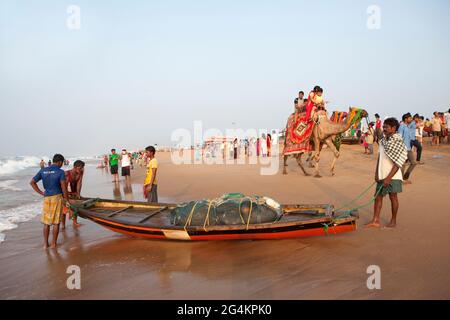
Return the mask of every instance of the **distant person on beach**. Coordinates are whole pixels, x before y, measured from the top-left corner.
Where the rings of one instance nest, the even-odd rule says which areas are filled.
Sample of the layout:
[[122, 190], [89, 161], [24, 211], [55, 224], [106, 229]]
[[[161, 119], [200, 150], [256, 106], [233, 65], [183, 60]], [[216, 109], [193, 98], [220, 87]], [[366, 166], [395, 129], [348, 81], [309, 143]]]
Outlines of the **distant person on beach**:
[[375, 133], [374, 140], [378, 145], [383, 135], [382, 126], [382, 122], [379, 114], [377, 112], [375, 115], [376, 120], [375, 123]]
[[265, 133], [263, 133], [260, 139], [260, 149], [262, 157], [266, 157], [267, 155], [267, 142]]
[[268, 132], [266, 140], [267, 148], [267, 156], [270, 157], [271, 155], [272, 139], [270, 134]]
[[441, 134], [441, 130], [442, 126], [441, 125], [441, 121], [439, 117], [439, 115], [437, 111], [436, 111], [432, 114], [435, 116], [431, 119], [432, 135], [432, 145], [435, 144], [438, 146], [439, 146], [439, 138]]
[[[414, 139], [415, 137], [415, 123], [413, 123], [411, 113], [407, 113], [402, 116], [402, 122], [399, 127], [398, 132], [402, 138], [407, 149], [407, 160], [404, 165], [402, 169], [403, 178], [404, 180], [404, 184], [411, 184], [411, 181], [409, 180], [410, 176], [416, 165], [414, 154], [412, 150], [412, 143], [411, 139], [412, 135], [411, 132], [414, 131]], [[409, 166], [406, 164], [409, 163]]]
[[51, 160], [49, 160], [48, 162], [48, 166], [49, 168], [52, 164]]
[[45, 162], [42, 158], [39, 165], [41, 169], [45, 167]]
[[441, 144], [443, 143], [445, 138], [447, 135], [446, 121], [445, 120], [444, 114], [443, 112], [439, 112], [438, 114], [441, 122], [441, 132], [439, 138]]
[[236, 137], [233, 142], [233, 159], [235, 159], [236, 161], [238, 154], [238, 140]]
[[450, 144], [450, 107], [447, 112], [444, 113], [444, 115], [447, 131], [447, 144]]
[[[79, 199], [81, 198], [81, 191], [84, 172], [85, 163], [81, 160], [77, 160], [74, 162], [73, 169], [65, 171], [66, 182], [67, 184], [67, 189], [69, 196]], [[61, 218], [61, 227], [63, 231], [65, 228], [66, 215], [68, 214], [70, 219], [73, 217], [73, 227], [77, 227], [81, 225], [77, 222], [77, 215], [73, 216], [73, 212], [69, 208], [65, 207], [63, 210], [63, 214]]]
[[419, 116], [416, 120], [415, 118], [416, 124], [416, 132], [415, 137], [416, 135], [416, 140], [423, 146], [423, 135], [425, 125], [424, 122], [424, 118], [423, 116]]
[[260, 152], [261, 146], [260, 138], [257, 138], [256, 141], [256, 156], [258, 157], [260, 156]]
[[114, 179], [113, 182], [117, 183], [119, 182], [118, 173], [118, 169], [119, 155], [117, 154], [115, 149], [111, 149], [111, 153], [109, 156], [109, 162], [111, 175], [112, 175]]
[[145, 149], [145, 153], [148, 160], [146, 179], [145, 179], [143, 188], [144, 198], [146, 198], [148, 202], [153, 203], [158, 203], [157, 186], [157, 178], [156, 178], [158, 166], [158, 162], [156, 158], [155, 159], [155, 154], [156, 150], [153, 146], [149, 146]]
[[123, 149], [121, 154], [120, 157], [121, 164], [122, 176], [125, 177], [125, 181], [128, 182], [130, 178], [130, 172], [131, 160], [129, 155], [125, 149]]
[[[49, 239], [50, 227], [53, 226], [53, 236], [51, 248], [56, 248], [59, 231], [59, 227], [64, 201], [67, 206], [69, 202], [67, 190], [65, 173], [61, 168], [64, 162], [64, 157], [60, 154], [55, 154], [53, 158], [53, 165], [41, 169], [33, 178], [30, 182], [30, 184], [37, 193], [44, 196], [43, 209], [41, 219], [41, 221], [44, 225], [43, 233], [44, 235], [44, 249], [49, 248]], [[43, 193], [37, 183], [42, 180], [44, 191]]]
[[384, 121], [383, 128], [384, 137], [380, 140], [379, 149], [379, 155], [375, 171], [376, 191], [376, 196], [374, 204], [374, 215], [372, 221], [365, 225], [365, 227], [380, 227], [380, 215], [382, 207], [383, 197], [388, 194], [391, 202], [391, 207], [392, 217], [390, 222], [386, 227], [392, 228], [396, 226], [396, 221], [399, 205], [397, 194], [402, 192], [402, 176], [401, 169], [407, 159], [407, 150], [402, 138], [397, 132], [399, 124], [396, 118], [388, 118]]
[[[422, 151], [421, 134], [421, 122], [419, 114], [415, 114], [411, 123], [408, 127], [410, 131], [411, 141], [411, 148], [415, 147], [416, 149], [416, 162], [421, 165], [424, 164], [421, 160]], [[420, 139], [418, 139], [418, 133]]]
[[373, 147], [375, 132], [373, 126], [374, 128], [374, 124], [372, 121], [369, 125], [369, 127], [365, 135], [365, 145], [364, 143], [365, 149], [365, 154], [372, 155], [373, 153]]

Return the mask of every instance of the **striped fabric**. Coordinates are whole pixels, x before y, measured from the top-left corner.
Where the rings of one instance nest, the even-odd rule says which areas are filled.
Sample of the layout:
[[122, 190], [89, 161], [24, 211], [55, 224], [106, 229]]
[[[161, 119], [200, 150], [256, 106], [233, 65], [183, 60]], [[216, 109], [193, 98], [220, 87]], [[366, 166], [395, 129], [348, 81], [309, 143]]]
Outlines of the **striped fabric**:
[[400, 169], [407, 160], [407, 149], [405, 144], [401, 136], [397, 133], [386, 139], [386, 137], [382, 138], [381, 143], [383, 146], [386, 154]]
[[63, 198], [61, 194], [52, 196], [44, 197], [43, 209], [41, 219], [41, 223], [48, 225], [55, 225], [60, 223], [60, 219], [63, 207]]

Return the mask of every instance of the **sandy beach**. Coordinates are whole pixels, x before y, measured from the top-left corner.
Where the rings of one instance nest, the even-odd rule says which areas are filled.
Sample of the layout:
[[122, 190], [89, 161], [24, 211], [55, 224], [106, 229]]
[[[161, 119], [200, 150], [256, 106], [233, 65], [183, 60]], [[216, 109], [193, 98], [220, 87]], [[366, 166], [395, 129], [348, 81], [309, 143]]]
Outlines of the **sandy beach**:
[[[407, 185], [399, 196], [400, 206], [397, 229], [365, 229], [361, 226], [372, 218], [372, 206], [361, 209], [357, 231], [343, 235], [287, 240], [208, 242], [178, 242], [143, 240], [116, 234], [81, 218], [82, 226], [75, 231], [71, 225], [60, 236], [58, 250], [43, 251], [42, 246], [42, 229], [38, 218], [22, 224], [16, 229], [6, 232], [6, 241], [0, 244], [0, 299], [305, 299], [450, 299], [450, 247], [448, 195], [450, 176], [450, 146], [432, 147], [425, 144], [423, 158], [425, 165], [417, 166], [411, 177], [413, 184]], [[161, 202], [181, 202], [208, 197], [215, 197], [227, 192], [236, 192], [269, 196], [282, 203], [332, 203], [337, 207], [352, 199], [373, 182], [376, 154], [371, 156], [363, 155], [363, 147], [355, 145], [344, 145], [336, 169], [336, 177], [331, 177], [328, 168], [332, 154], [325, 148], [321, 161], [322, 178], [304, 177], [293, 159], [289, 160], [288, 175], [282, 175], [282, 162], [278, 174], [265, 176], [259, 174], [259, 165], [173, 165], [169, 153], [156, 153], [160, 164], [158, 192]], [[142, 201], [141, 188], [145, 173], [143, 168], [136, 168], [132, 173], [132, 190], [125, 190], [123, 181], [116, 189], [109, 174], [100, 169], [88, 168], [82, 194], [86, 197], [101, 197]], [[78, 265], [81, 269], [81, 290], [68, 290], [66, 268], [71, 265]], [[369, 290], [365, 284], [369, 275], [365, 272], [370, 265], [378, 265], [381, 270], [381, 290]], [[382, 212], [382, 223], [388, 223], [390, 216], [390, 202], [385, 200]], [[372, 196], [370, 192], [357, 203], [368, 202]]]

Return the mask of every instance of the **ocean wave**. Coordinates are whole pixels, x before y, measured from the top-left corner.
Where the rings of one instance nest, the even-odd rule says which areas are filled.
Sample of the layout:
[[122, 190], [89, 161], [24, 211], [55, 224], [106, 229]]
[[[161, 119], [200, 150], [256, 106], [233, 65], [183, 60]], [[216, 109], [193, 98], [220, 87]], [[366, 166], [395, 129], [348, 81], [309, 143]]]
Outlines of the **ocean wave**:
[[[44, 156], [45, 157], [29, 156], [18, 156], [20, 157], [0, 158], [0, 175], [12, 175], [18, 172], [28, 168], [39, 168], [40, 162], [42, 158], [47, 165], [49, 158]], [[93, 156], [82, 156], [78, 157], [68, 157], [67, 160], [69, 160], [71, 166], [76, 160], [80, 160], [87, 161], [96, 160], [97, 158]]]
[[40, 158], [33, 156], [26, 156], [22, 157], [18, 157], [12, 158], [0, 159], [0, 175], [8, 175], [13, 174], [24, 169], [34, 167], [39, 167], [39, 165], [41, 158]]
[[17, 207], [9, 209], [0, 210], [0, 242], [5, 241], [5, 235], [3, 231], [12, 229], [17, 228], [18, 224], [19, 223], [31, 220], [32, 219], [41, 213], [42, 205], [41, 201], [37, 201], [32, 203], [27, 204]]
[[18, 180], [6, 180], [4, 181], [0, 181], [0, 189], [14, 191], [21, 191], [23, 190], [19, 188], [14, 186], [12, 186], [18, 182]]

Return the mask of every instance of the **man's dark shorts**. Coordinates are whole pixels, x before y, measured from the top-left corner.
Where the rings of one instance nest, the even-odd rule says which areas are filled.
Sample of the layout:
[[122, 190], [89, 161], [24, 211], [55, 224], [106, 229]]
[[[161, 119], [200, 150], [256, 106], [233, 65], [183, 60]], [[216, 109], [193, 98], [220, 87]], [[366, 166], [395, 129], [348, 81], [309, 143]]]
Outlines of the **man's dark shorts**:
[[151, 189], [148, 195], [148, 197], [147, 199], [149, 203], [157, 203], [158, 201], [157, 189], [157, 185], [152, 185]]
[[110, 168], [111, 174], [117, 174], [118, 172], [118, 165], [112, 165]]
[[127, 167], [122, 167], [122, 176], [130, 176], [130, 166], [125, 166]]
[[377, 184], [375, 194], [381, 188], [380, 193], [379, 191], [378, 195], [385, 196], [388, 194], [393, 193], [401, 193], [402, 191], [403, 180], [391, 180], [391, 183], [386, 187], [384, 187], [383, 182], [383, 180], [380, 180]]

